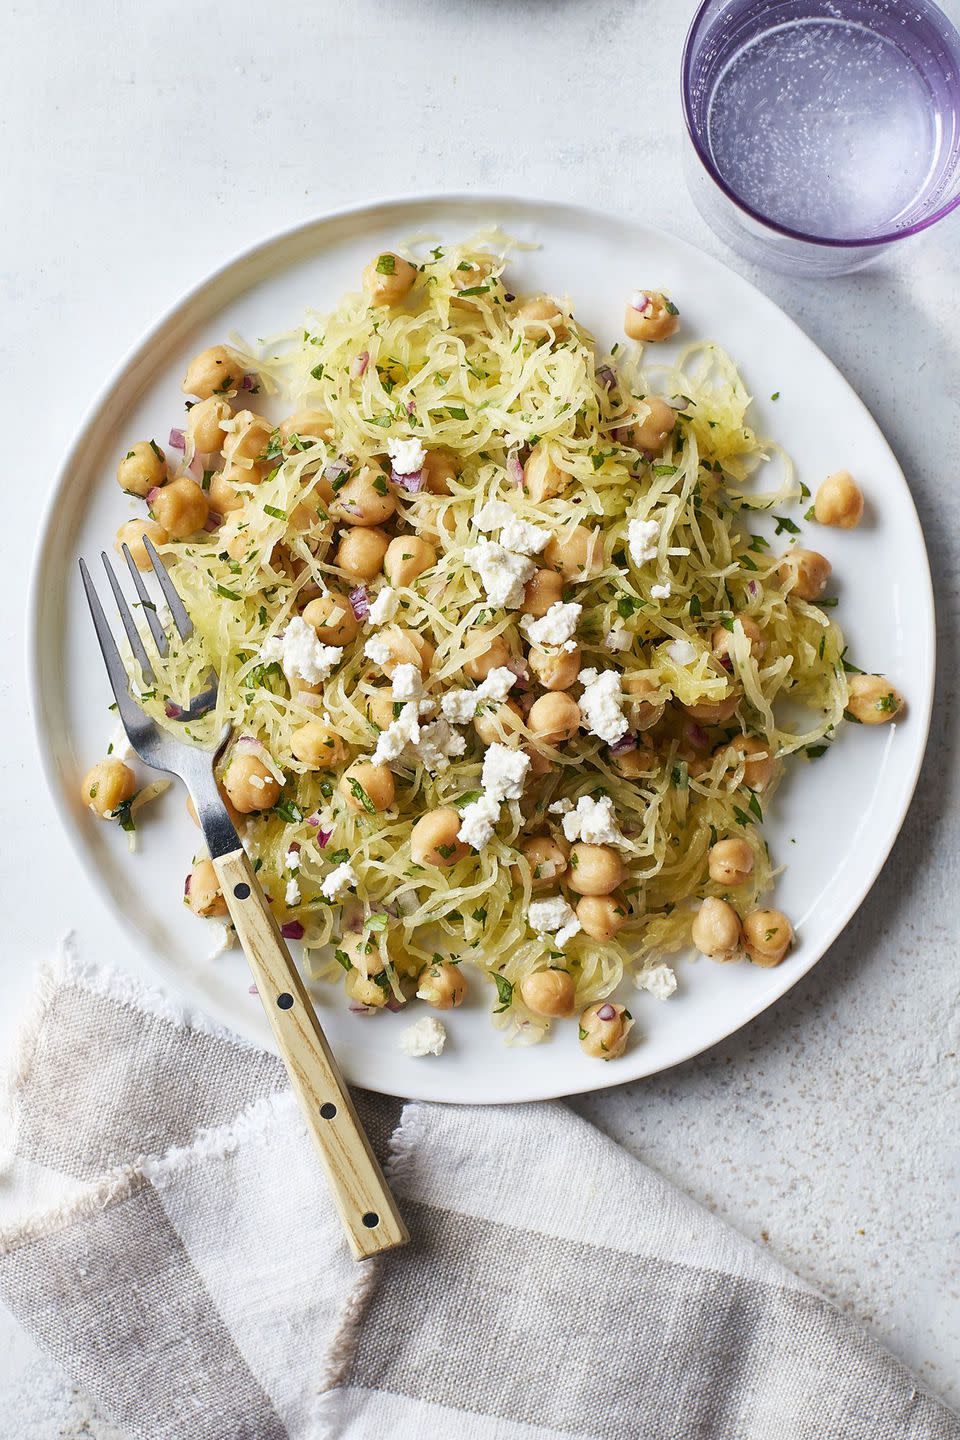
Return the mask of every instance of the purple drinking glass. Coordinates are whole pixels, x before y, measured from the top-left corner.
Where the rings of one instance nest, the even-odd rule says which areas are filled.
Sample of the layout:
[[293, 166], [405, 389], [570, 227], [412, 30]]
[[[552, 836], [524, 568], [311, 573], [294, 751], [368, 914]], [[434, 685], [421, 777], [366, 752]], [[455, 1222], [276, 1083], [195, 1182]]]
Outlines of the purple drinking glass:
[[746, 257], [793, 274], [843, 274], [869, 263], [892, 243], [927, 228], [960, 204], [960, 35], [933, 0], [707, 0], [699, 7], [686, 39], [682, 68], [683, 107], [690, 141], [685, 160], [689, 190], [705, 219], [721, 238]]

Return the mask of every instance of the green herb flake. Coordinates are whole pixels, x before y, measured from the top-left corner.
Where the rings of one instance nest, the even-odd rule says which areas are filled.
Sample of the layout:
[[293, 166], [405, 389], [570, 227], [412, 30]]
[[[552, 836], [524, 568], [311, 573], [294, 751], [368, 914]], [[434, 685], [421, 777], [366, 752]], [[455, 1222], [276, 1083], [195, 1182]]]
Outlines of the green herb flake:
[[376, 273], [384, 275], [394, 275], [396, 271], [396, 257], [391, 253], [384, 253], [378, 257], [375, 268]]
[[166, 457], [163, 451], [152, 438], [149, 442], [149, 444], [155, 456], [161, 464], [165, 462]]
[[689, 768], [687, 762], [680, 762], [673, 766], [671, 777], [672, 783], [676, 789], [683, 790], [688, 789], [689, 783]]
[[284, 521], [287, 521], [287, 512], [280, 508], [265, 504], [263, 508], [265, 513], [272, 518]]
[[800, 534], [800, 528], [794, 521], [787, 517], [775, 515], [773, 517], [776, 522], [776, 535], [780, 535], [785, 531], [791, 534]]
[[222, 597], [234, 601], [238, 601], [242, 598], [240, 594], [226, 587], [217, 582], [214, 587], [216, 593]]
[[500, 1003], [493, 1013], [497, 1014], [502, 1013], [508, 1009], [512, 1003], [514, 985], [500, 974], [494, 973], [493, 978], [496, 985], [498, 998]]
[[366, 791], [354, 777], [348, 777], [348, 781], [350, 792], [368, 814], [374, 815], [377, 813], [376, 808]]
[[319, 381], [322, 379], [324, 372], [324, 365], [320, 363], [311, 369], [310, 374], [314, 380]]

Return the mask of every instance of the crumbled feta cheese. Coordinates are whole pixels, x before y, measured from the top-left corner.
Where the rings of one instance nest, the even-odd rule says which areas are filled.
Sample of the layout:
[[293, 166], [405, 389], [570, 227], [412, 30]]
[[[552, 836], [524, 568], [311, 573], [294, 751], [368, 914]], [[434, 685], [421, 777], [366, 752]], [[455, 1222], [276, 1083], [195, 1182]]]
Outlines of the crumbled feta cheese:
[[565, 813], [562, 823], [563, 832], [567, 840], [571, 842], [579, 840], [589, 844], [611, 845], [629, 850], [634, 848], [620, 830], [613, 805], [609, 797], [603, 796], [596, 800], [589, 796], [580, 796], [575, 809]]
[[495, 742], [487, 748], [484, 758], [481, 781], [481, 786], [485, 794], [495, 801], [521, 798], [525, 781], [530, 767], [530, 758], [523, 752]]
[[300, 865], [300, 854], [299, 850], [289, 849], [285, 856], [285, 867], [291, 871], [295, 871], [299, 869]]
[[672, 591], [671, 583], [669, 581], [663, 584], [654, 584], [651, 588], [651, 597], [657, 600], [661, 600], [670, 598]]
[[677, 988], [677, 981], [675, 972], [671, 967], [660, 962], [634, 977], [637, 988], [648, 991], [660, 1000], [667, 1000], [674, 994]]
[[309, 684], [318, 684], [327, 678], [342, 657], [342, 648], [324, 645], [318, 638], [314, 628], [297, 615], [290, 620], [282, 636], [270, 636], [259, 649], [259, 656], [266, 663], [279, 662], [288, 680], [302, 679]]
[[285, 902], [288, 907], [293, 907], [299, 904], [301, 899], [301, 893], [297, 879], [294, 877], [289, 880], [286, 887], [285, 896]]
[[386, 636], [382, 635], [374, 635], [366, 640], [364, 648], [364, 656], [382, 667], [390, 660], [392, 653], [392, 648]]
[[419, 438], [414, 437], [409, 439], [388, 438], [386, 446], [393, 470], [399, 475], [413, 475], [421, 470], [426, 459], [426, 452]]
[[503, 665], [493, 668], [475, 690], [460, 689], [451, 690], [441, 697], [441, 711], [445, 719], [454, 724], [467, 724], [474, 718], [480, 705], [491, 702], [503, 703], [517, 679], [513, 671]]
[[414, 745], [420, 740], [419, 708], [415, 700], [404, 704], [400, 713], [379, 736], [372, 758], [372, 764], [388, 764], [400, 757], [408, 745]]
[[499, 817], [500, 803], [485, 795], [463, 807], [458, 834], [459, 839], [476, 850], [481, 850], [488, 844], [494, 833], [494, 827]]
[[623, 652], [632, 648], [633, 634], [624, 628], [620, 627], [605, 633], [603, 637], [604, 647], [613, 652]]
[[512, 507], [504, 501], [499, 499], [491, 499], [486, 502], [473, 518], [471, 523], [482, 532], [489, 533], [502, 527], [510, 522], [516, 516]]
[[509, 550], [521, 555], [531, 556], [539, 554], [546, 546], [552, 537], [552, 532], [517, 517], [513, 518], [504, 525], [499, 538], [502, 545]]
[[583, 608], [579, 603], [557, 601], [550, 606], [546, 613], [538, 619], [527, 615], [521, 616], [520, 627], [531, 644], [539, 646], [548, 645], [560, 646], [571, 641], [575, 633]]
[[345, 891], [356, 886], [358, 882], [358, 877], [349, 862], [342, 862], [325, 877], [320, 886], [321, 895], [330, 900], [336, 900]]
[[412, 664], [403, 663], [396, 666], [392, 681], [392, 697], [394, 701], [403, 703], [420, 700], [423, 694], [423, 684], [421, 671], [417, 666]]
[[548, 808], [548, 813], [562, 816], [571, 812], [574, 808], [573, 803], [569, 798], [563, 798], [551, 804]]
[[466, 746], [465, 738], [453, 730], [445, 719], [438, 719], [422, 729], [420, 733], [420, 739], [411, 747], [416, 757], [430, 774], [441, 774], [449, 768], [450, 758], [456, 758], [464, 753]]
[[263, 777], [257, 774], [250, 774], [247, 778], [248, 783], [258, 790], [262, 790], [266, 788], [266, 782]]
[[378, 593], [370, 605], [367, 618], [370, 625], [379, 626], [390, 622], [396, 616], [399, 606], [399, 595], [391, 586], [385, 586]]
[[540, 934], [551, 934], [556, 945], [561, 948], [582, 929], [581, 925], [569, 903], [561, 895], [530, 903], [527, 915], [530, 926]]
[[400, 1047], [406, 1055], [417, 1058], [429, 1055], [439, 1056], [443, 1051], [446, 1040], [446, 1031], [442, 1022], [432, 1016], [425, 1016], [402, 1032], [400, 1038]]
[[631, 559], [638, 566], [657, 558], [658, 548], [657, 543], [660, 531], [659, 521], [634, 518], [628, 522], [628, 546]]
[[628, 721], [621, 708], [623, 699], [620, 674], [615, 670], [608, 670], [599, 675], [592, 671], [580, 671], [580, 680], [585, 687], [579, 702], [580, 708], [590, 731], [609, 744], [614, 744], [625, 735], [629, 727]]
[[592, 685], [597, 679], [600, 672], [594, 668], [584, 668], [579, 673], [578, 679], [581, 684], [585, 686]]
[[697, 649], [687, 640], [676, 640], [669, 643], [666, 648], [666, 654], [679, 666], [685, 666], [693, 663], [697, 656]]
[[497, 543], [485, 540], [464, 552], [465, 563], [470, 566], [479, 574], [490, 604], [497, 607], [516, 608], [522, 603], [525, 583], [535, 574], [536, 567], [533, 561], [524, 556], [515, 554]]

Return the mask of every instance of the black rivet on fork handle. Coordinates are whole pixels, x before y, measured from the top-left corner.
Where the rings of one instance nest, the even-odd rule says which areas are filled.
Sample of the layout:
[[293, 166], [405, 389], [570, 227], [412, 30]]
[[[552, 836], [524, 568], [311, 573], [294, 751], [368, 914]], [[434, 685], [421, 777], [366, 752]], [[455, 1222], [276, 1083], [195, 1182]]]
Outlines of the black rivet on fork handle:
[[367, 1228], [373, 1228], [380, 1223], [380, 1216], [375, 1212], [371, 1211], [365, 1213], [362, 1217], [362, 1223]]
[[321, 1117], [328, 1120], [332, 1120], [337, 1114], [337, 1106], [331, 1102], [326, 1102], [320, 1106], [319, 1112]]
[[278, 1007], [284, 1010], [292, 1008], [294, 1001], [293, 996], [286, 991], [277, 996], [277, 1003]]
[[248, 899], [251, 893], [250, 886], [244, 882], [236, 884], [233, 892], [236, 898], [243, 900]]

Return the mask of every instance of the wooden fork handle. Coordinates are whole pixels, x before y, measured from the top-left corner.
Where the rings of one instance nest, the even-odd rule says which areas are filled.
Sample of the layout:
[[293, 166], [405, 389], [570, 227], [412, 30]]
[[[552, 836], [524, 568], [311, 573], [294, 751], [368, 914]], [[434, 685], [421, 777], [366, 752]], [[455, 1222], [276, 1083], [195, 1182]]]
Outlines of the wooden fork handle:
[[249, 961], [266, 1014], [309, 1129], [315, 1141], [354, 1257], [362, 1259], [407, 1243], [409, 1235], [368, 1140], [302, 980], [274, 918], [246, 853], [241, 849], [212, 860], [239, 939]]

